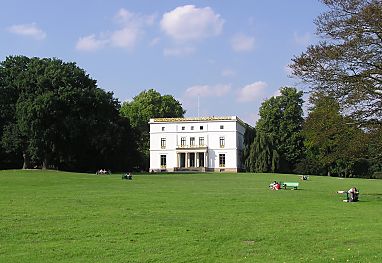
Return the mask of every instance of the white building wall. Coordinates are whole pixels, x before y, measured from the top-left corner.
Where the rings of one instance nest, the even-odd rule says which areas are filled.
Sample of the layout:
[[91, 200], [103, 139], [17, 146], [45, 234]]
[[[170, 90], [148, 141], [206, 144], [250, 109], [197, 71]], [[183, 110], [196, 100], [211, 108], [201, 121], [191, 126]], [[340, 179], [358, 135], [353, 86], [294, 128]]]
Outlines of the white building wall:
[[[235, 171], [242, 168], [240, 157], [243, 146], [243, 137], [245, 130], [243, 124], [236, 116], [231, 117], [221, 117], [186, 119], [181, 119], [177, 118], [173, 119], [150, 119], [150, 170], [163, 170], [172, 171], [179, 166], [179, 158], [178, 153], [183, 152], [195, 152], [196, 155], [199, 152], [204, 152], [207, 154], [205, 164], [206, 170], [224, 170]], [[225, 154], [225, 167], [219, 167], [219, 154]], [[166, 156], [166, 167], [161, 167], [160, 163], [162, 154]], [[204, 137], [204, 147], [199, 147], [199, 137]], [[166, 138], [166, 146], [164, 150], [161, 146], [161, 138]], [[186, 138], [185, 147], [181, 147], [181, 137]], [[195, 146], [190, 146], [190, 138], [195, 137]], [[224, 137], [224, 147], [220, 147], [220, 137]]]

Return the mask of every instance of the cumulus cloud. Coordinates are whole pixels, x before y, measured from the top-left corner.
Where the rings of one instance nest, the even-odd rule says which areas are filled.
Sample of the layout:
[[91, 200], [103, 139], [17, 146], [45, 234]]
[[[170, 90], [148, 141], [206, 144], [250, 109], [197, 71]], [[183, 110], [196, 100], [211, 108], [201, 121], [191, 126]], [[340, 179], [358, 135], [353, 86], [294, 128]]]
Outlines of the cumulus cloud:
[[80, 38], [77, 42], [76, 47], [78, 50], [87, 51], [93, 51], [106, 46], [125, 48], [131, 50], [134, 48], [141, 37], [144, 33], [144, 28], [153, 24], [155, 20], [155, 16], [146, 16], [134, 13], [127, 10], [123, 8], [120, 8], [114, 17], [114, 21], [118, 26], [119, 28], [112, 31], [106, 32], [102, 32], [97, 35], [93, 34]]
[[195, 52], [195, 48], [191, 47], [176, 47], [172, 48], [165, 48], [163, 52], [164, 55], [167, 56], [174, 56], [178, 57], [190, 55], [194, 53]]
[[91, 35], [83, 37], [82, 37], [78, 40], [76, 44], [76, 48], [77, 50], [88, 51], [94, 51], [99, 49], [106, 45], [107, 41], [105, 40], [96, 39], [95, 35]]
[[301, 35], [296, 32], [294, 32], [294, 42], [299, 45], [307, 46], [310, 42], [311, 41], [311, 37], [309, 33], [304, 33], [306, 34]]
[[198, 97], [196, 96], [206, 97], [215, 96], [220, 97], [226, 95], [231, 89], [231, 85], [196, 85], [186, 89], [185, 96], [186, 97]]
[[255, 38], [252, 36], [248, 36], [240, 33], [232, 37], [231, 41], [231, 45], [234, 51], [239, 52], [245, 52], [250, 51], [254, 49]]
[[19, 35], [33, 38], [37, 40], [42, 40], [46, 38], [46, 34], [43, 30], [38, 27], [36, 23], [30, 23], [32, 24], [27, 24], [13, 25], [7, 28], [8, 31], [15, 34]]
[[258, 99], [263, 97], [265, 88], [268, 86], [267, 83], [266, 83], [262, 81], [258, 81], [251, 84], [245, 86], [241, 89], [240, 89], [238, 93], [237, 100], [240, 102], [248, 102], [258, 100]]
[[207, 37], [216, 36], [221, 33], [223, 28], [224, 20], [209, 7], [202, 8], [198, 8], [193, 5], [186, 5], [184, 6], [180, 6], [171, 11], [164, 14], [160, 22], [161, 29], [170, 37], [177, 41], [189, 41], [202, 39]]
[[123, 29], [117, 30], [113, 32], [112, 33], [110, 37], [110, 43], [112, 46], [130, 49], [134, 48], [137, 42], [140, 35], [140, 32], [138, 28], [132, 27], [124, 27]]

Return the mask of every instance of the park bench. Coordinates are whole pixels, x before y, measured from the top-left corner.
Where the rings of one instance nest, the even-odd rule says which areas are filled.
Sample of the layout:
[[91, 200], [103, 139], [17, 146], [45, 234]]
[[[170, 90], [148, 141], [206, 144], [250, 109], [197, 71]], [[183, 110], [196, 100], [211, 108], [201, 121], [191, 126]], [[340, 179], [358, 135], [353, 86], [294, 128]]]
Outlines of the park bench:
[[281, 182], [281, 187], [285, 189], [289, 188], [296, 189], [298, 188], [299, 184], [298, 182]]

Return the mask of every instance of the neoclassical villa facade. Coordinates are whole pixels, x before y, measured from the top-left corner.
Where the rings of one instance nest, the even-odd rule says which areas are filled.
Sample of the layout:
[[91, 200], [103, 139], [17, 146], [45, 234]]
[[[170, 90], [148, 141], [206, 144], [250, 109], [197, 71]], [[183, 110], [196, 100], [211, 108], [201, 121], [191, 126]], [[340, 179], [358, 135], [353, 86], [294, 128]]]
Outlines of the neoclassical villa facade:
[[149, 123], [150, 127], [150, 172], [198, 171], [238, 172], [243, 169], [243, 166], [241, 158], [243, 147], [245, 128], [245, 123], [235, 116], [227, 117], [212, 117], [190, 118], [160, 118], [150, 119]]

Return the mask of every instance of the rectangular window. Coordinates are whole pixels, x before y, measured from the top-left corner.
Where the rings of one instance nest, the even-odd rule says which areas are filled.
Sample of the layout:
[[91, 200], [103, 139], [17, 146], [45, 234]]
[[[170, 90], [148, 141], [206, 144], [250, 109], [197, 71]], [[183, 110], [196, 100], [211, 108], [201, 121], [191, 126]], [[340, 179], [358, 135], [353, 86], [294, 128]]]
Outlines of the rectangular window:
[[160, 158], [161, 158], [160, 161], [161, 168], [165, 168], [166, 166], [166, 155], [161, 155]]
[[185, 127], [183, 125], [181, 129], [184, 130], [185, 130]]
[[200, 126], [200, 130], [203, 130], [203, 126]]
[[195, 137], [190, 137], [190, 146], [195, 146]]
[[187, 146], [186, 145], [186, 137], [181, 137], [181, 147]]
[[199, 137], [199, 146], [204, 146], [204, 137]]
[[220, 129], [224, 129], [224, 125], [220, 125]]
[[166, 138], [161, 138], [161, 148], [164, 149], [166, 148]]
[[191, 126], [191, 130], [194, 130], [194, 126]]
[[162, 131], [165, 131], [165, 127], [162, 127]]
[[220, 137], [219, 139], [220, 143], [220, 148], [224, 148], [225, 144], [225, 138], [224, 137]]
[[225, 167], [225, 154], [219, 154], [219, 167]]

